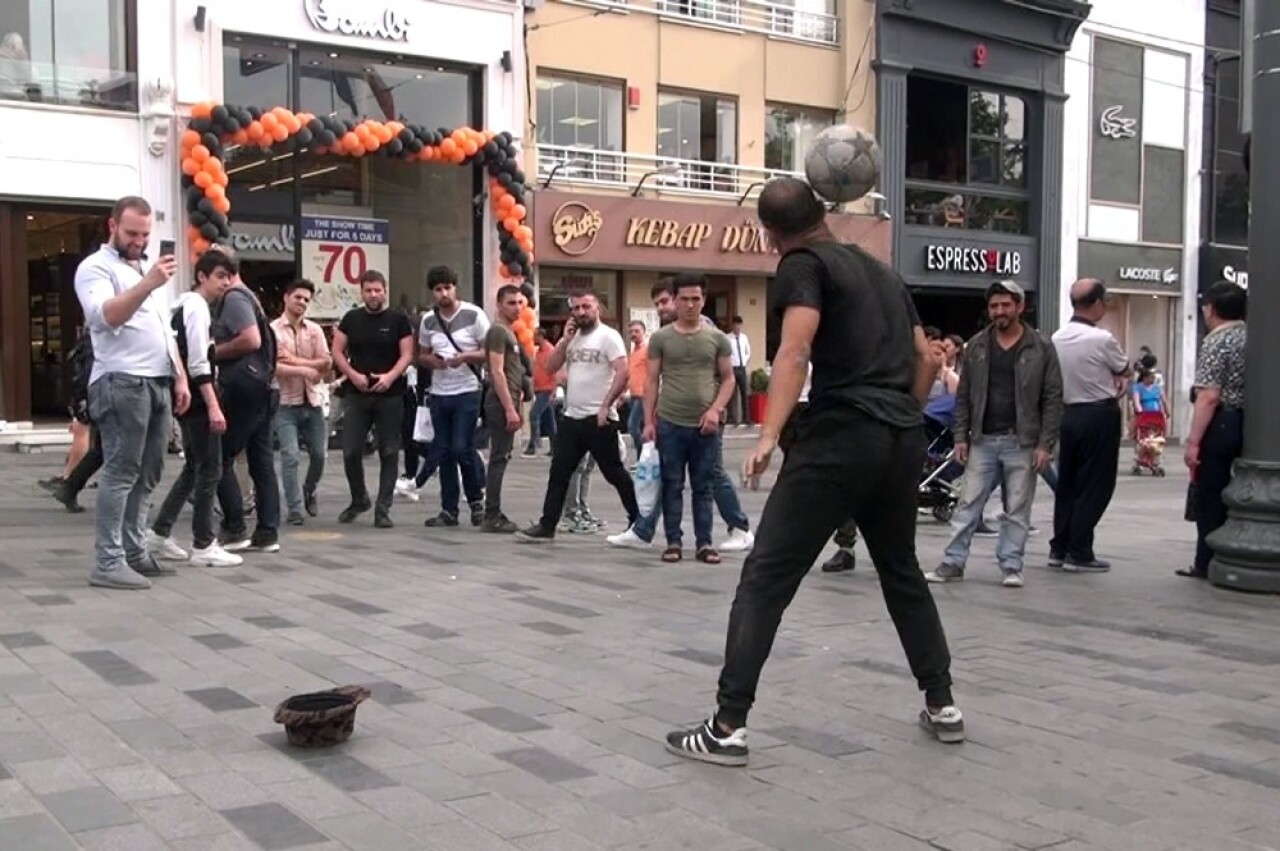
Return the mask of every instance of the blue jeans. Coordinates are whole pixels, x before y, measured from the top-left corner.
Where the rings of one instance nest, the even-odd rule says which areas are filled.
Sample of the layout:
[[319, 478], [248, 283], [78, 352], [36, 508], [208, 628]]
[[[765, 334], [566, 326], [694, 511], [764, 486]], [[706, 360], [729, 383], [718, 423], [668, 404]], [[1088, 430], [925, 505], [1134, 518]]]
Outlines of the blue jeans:
[[147, 558], [146, 525], [151, 494], [161, 479], [172, 426], [171, 385], [169, 378], [142, 378], [120, 373], [108, 373], [89, 386], [89, 412], [100, 433], [103, 457], [95, 521], [95, 567], [101, 571], [116, 570], [124, 564], [138, 565]]
[[951, 523], [952, 537], [944, 553], [942, 564], [963, 569], [967, 561], [973, 536], [982, 520], [983, 509], [998, 484], [1003, 486], [1007, 504], [1000, 526], [996, 554], [998, 565], [1003, 573], [1016, 573], [1022, 570], [1037, 475], [1032, 462], [1033, 449], [1021, 447], [1016, 435], [985, 437], [970, 445], [962, 493]]
[[683, 426], [659, 419], [657, 431], [657, 445], [660, 457], [663, 483], [662, 496], [664, 527], [668, 546], [679, 546], [682, 541], [682, 524], [684, 485], [687, 469], [692, 495], [695, 544], [698, 549], [712, 545], [713, 517], [714, 468], [719, 448], [719, 434], [704, 435], [697, 426]]
[[642, 435], [644, 424], [644, 399], [632, 397], [628, 418], [627, 429], [632, 441], [634, 450], [638, 459], [643, 443]]
[[[327, 423], [320, 407], [302, 405], [280, 406], [274, 421], [275, 436], [280, 448], [282, 484], [289, 516], [301, 515], [303, 511], [303, 494], [314, 493], [323, 475], [326, 458], [327, 442]], [[300, 442], [305, 443], [309, 461], [304, 485], [299, 488], [298, 473], [300, 454]]]
[[530, 427], [530, 437], [527, 449], [535, 451], [538, 447], [540, 438], [544, 433], [552, 440], [556, 434], [556, 423], [552, 403], [553, 391], [536, 391], [529, 417]]
[[[721, 517], [731, 531], [738, 529], [749, 532], [750, 526], [749, 519], [742, 507], [732, 480], [723, 467], [723, 452], [722, 433], [716, 435], [716, 449], [713, 466], [710, 476], [712, 481], [714, 502]], [[664, 511], [663, 500], [661, 500], [650, 515], [642, 515], [635, 523], [632, 531], [643, 540], [651, 541], [655, 533], [659, 519], [663, 516]]]
[[481, 391], [445, 396], [434, 394], [429, 398], [434, 434], [431, 451], [425, 465], [428, 470], [439, 469], [442, 510], [456, 516], [460, 509], [459, 477], [468, 502], [474, 504], [483, 500], [484, 466], [476, 450], [475, 435], [481, 407]]

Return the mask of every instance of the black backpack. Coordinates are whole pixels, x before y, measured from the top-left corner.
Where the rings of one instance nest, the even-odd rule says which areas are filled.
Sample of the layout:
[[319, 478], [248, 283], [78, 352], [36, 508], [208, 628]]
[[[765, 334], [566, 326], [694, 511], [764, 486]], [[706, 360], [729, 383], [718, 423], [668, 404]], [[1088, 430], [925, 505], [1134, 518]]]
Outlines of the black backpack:
[[213, 312], [213, 321], [217, 322], [229, 297], [247, 298], [251, 300], [261, 341], [259, 349], [235, 360], [222, 363], [219, 368], [219, 384], [236, 399], [258, 393], [266, 392], [274, 378], [276, 365], [277, 345], [275, 335], [256, 297], [250, 292], [234, 288], [223, 296]]
[[80, 339], [73, 348], [69, 356], [69, 361], [71, 368], [70, 400], [73, 411], [83, 408], [87, 410], [89, 387], [94, 361], [94, 356], [90, 332], [86, 328]]

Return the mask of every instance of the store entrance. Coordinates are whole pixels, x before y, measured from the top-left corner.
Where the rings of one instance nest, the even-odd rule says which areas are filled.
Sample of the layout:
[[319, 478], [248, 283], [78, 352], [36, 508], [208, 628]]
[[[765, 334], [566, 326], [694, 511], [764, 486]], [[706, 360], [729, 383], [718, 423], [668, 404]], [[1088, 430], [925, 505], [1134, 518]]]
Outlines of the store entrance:
[[729, 330], [735, 307], [736, 278], [729, 276], [718, 276], [706, 275], [707, 289], [703, 314], [713, 320], [720, 329], [727, 332]]
[[25, 247], [30, 340], [30, 410], [33, 418], [65, 418], [70, 400], [70, 353], [81, 333], [84, 319], [74, 286], [75, 273], [80, 262], [106, 240], [110, 207], [59, 208], [29, 207], [21, 212], [25, 222]]

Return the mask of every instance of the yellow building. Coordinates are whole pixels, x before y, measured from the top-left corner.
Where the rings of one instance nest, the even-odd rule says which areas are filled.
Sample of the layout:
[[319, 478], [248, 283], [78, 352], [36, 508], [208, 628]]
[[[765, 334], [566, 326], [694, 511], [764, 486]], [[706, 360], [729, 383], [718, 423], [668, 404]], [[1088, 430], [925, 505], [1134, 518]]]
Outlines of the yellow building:
[[[798, 0], [788, 3], [729, 0], [554, 0], [526, 8], [529, 120], [523, 143], [532, 195], [541, 320], [552, 330], [566, 319], [568, 293], [588, 285], [602, 294], [607, 320], [618, 325], [649, 316], [651, 286], [663, 275], [687, 270], [708, 275], [708, 313], [725, 329], [733, 316], [742, 316], [752, 345], [751, 368], [763, 367], [766, 356], [766, 283], [778, 259], [762, 236], [754, 215], [755, 195], [770, 176], [803, 171], [803, 155], [820, 129], [840, 121], [873, 129], [875, 85], [871, 77], [873, 3], [846, 1], [838, 18], [834, 0]], [[834, 228], [845, 240], [860, 242], [887, 260], [890, 223], [865, 213], [860, 203], [830, 217]]]

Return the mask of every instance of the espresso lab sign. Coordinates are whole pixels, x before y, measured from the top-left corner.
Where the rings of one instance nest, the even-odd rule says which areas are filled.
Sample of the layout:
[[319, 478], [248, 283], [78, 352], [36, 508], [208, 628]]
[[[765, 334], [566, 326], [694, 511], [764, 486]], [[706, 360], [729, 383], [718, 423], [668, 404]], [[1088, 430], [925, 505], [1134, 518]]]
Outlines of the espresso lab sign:
[[[687, 203], [663, 200], [601, 195], [586, 196], [542, 189], [533, 195], [533, 228], [544, 246], [538, 257], [539, 264], [598, 268], [675, 269], [727, 274], [772, 275], [779, 258], [760, 223], [744, 209], [733, 204]], [[876, 217], [831, 214], [827, 221], [838, 241], [858, 244], [878, 259], [889, 260], [891, 230]]]

